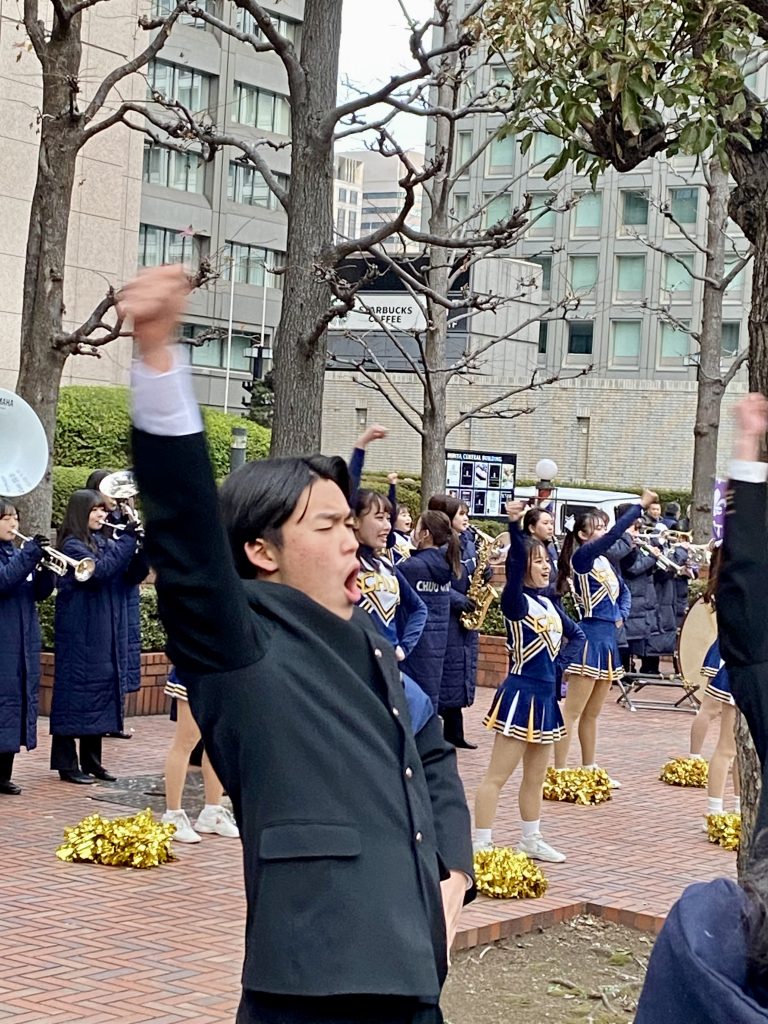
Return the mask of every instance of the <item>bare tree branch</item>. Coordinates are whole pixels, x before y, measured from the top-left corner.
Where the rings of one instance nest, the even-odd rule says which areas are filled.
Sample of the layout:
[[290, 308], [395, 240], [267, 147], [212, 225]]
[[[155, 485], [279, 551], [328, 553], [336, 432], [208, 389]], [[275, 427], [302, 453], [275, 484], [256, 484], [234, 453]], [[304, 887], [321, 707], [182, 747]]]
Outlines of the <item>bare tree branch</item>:
[[748, 348], [738, 353], [730, 367], [722, 379], [723, 387], [726, 388], [733, 380], [741, 368], [749, 360], [749, 352]]
[[497, 396], [483, 401], [471, 409], [464, 412], [454, 420], [447, 424], [446, 432], [449, 433], [463, 422], [476, 416], [481, 412], [518, 394], [533, 390], [537, 390], [562, 380], [576, 379], [586, 375], [592, 371], [593, 366], [589, 365], [572, 374], [564, 376], [559, 372], [541, 381], [535, 380], [539, 370], [534, 370], [530, 380], [527, 384], [514, 386]]
[[47, 68], [48, 60], [45, 38], [45, 26], [43, 21], [39, 19], [37, 0], [24, 0], [24, 24], [38, 59], [43, 69]]

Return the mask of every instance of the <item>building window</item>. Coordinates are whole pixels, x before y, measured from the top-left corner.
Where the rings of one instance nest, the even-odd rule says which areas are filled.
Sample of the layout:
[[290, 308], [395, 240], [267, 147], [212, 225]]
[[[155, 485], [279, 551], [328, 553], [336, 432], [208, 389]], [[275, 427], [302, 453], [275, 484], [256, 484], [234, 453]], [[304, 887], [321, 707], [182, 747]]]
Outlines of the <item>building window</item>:
[[612, 345], [611, 360], [613, 365], [620, 366], [630, 366], [634, 367], [639, 365], [642, 321], [613, 321], [612, 326]]
[[503, 136], [496, 136], [488, 147], [487, 176], [509, 175], [513, 173], [516, 149], [516, 138], [514, 134], [508, 133]]
[[[300, 41], [301, 23], [279, 16], [271, 11], [268, 11], [270, 18], [278, 32], [296, 46]], [[264, 39], [263, 34], [250, 13], [238, 7], [236, 17], [236, 27], [241, 31], [254, 35], [260, 40]]]
[[151, 225], [139, 224], [139, 237], [138, 264], [145, 267], [176, 263], [195, 264], [200, 260], [199, 242], [193, 237], [182, 232]]
[[621, 227], [625, 229], [636, 230], [648, 227], [649, 209], [649, 202], [647, 192], [624, 189], [621, 193]]
[[[234, 202], [263, 207], [272, 210], [281, 208], [278, 200], [267, 184], [262, 174], [253, 167], [239, 163], [235, 161], [230, 161], [229, 166], [227, 197]], [[289, 185], [289, 175], [273, 172], [277, 181], [283, 188], [287, 189]]]
[[741, 323], [737, 321], [722, 323], [721, 348], [721, 358], [726, 359], [732, 359], [739, 353]]
[[575, 256], [570, 258], [569, 273], [569, 284], [572, 292], [578, 295], [585, 296], [594, 292], [596, 286], [598, 274], [598, 256]]
[[549, 193], [538, 193], [531, 196], [531, 205], [528, 216], [529, 220], [528, 235], [538, 237], [554, 237], [555, 213], [548, 205], [554, 201], [554, 196]]
[[561, 141], [554, 136], [544, 133], [535, 133], [533, 141], [530, 174], [545, 174], [551, 161], [558, 156], [561, 150]]
[[[473, 138], [475, 134], [471, 131], [458, 131], [456, 139], [456, 154], [455, 171], [459, 171], [471, 159], [474, 148]], [[469, 175], [469, 165], [461, 172], [461, 177], [465, 177]]]
[[152, 100], [153, 94], [159, 94], [167, 100], [175, 100], [194, 113], [206, 110], [209, 105], [211, 76], [190, 68], [156, 60], [149, 63], [147, 71], [148, 89], [148, 98]]
[[356, 236], [357, 232], [357, 212], [351, 209], [348, 213], [348, 218], [347, 227], [348, 237]]
[[182, 339], [198, 338], [201, 334], [213, 333], [213, 336], [198, 344], [189, 344], [190, 362], [192, 366], [226, 370], [228, 350], [230, 354], [229, 366], [231, 370], [250, 373], [252, 368], [252, 357], [245, 353], [259, 343], [259, 333], [252, 334], [232, 333], [230, 346], [225, 329], [212, 332], [209, 328], [200, 325], [184, 324], [182, 328]]
[[539, 321], [538, 344], [538, 355], [546, 354], [548, 337], [548, 329], [549, 325], [548, 321]]
[[692, 276], [694, 264], [694, 258], [692, 254], [684, 254], [674, 258], [670, 255], [665, 255], [664, 264], [664, 277], [662, 298], [667, 301], [684, 300], [689, 299], [692, 292], [693, 284]]
[[512, 74], [511, 69], [503, 65], [491, 66], [491, 87], [489, 98], [492, 103], [504, 102], [508, 98], [510, 90], [512, 78]]
[[231, 117], [232, 121], [272, 133], [286, 135], [290, 134], [290, 105], [286, 96], [263, 89], [235, 82]]
[[678, 225], [686, 227], [695, 227], [697, 221], [698, 203], [698, 187], [687, 188], [673, 188], [669, 190], [669, 203], [670, 211], [675, 223], [668, 222], [673, 229]]
[[338, 202], [343, 203], [347, 203], [347, 188], [339, 188], [337, 196]]
[[[176, 7], [174, 0], [153, 0], [152, 5], [152, 18], [167, 18]], [[198, 29], [205, 29], [208, 25], [203, 19], [195, 17], [189, 14], [182, 14], [178, 19], [178, 23], [191, 26]], [[216, 15], [216, 5], [215, 0], [196, 0], [196, 5], [206, 12], [212, 14]]]
[[660, 327], [660, 341], [659, 366], [663, 368], [667, 367], [683, 367], [689, 355], [690, 339], [688, 334], [685, 330], [664, 322]]
[[643, 296], [645, 288], [645, 274], [646, 260], [645, 255], [621, 255], [616, 257], [615, 298], [619, 300], [640, 300]]
[[568, 321], [568, 353], [576, 355], [591, 355], [593, 346], [593, 330], [594, 326], [592, 321]]
[[338, 208], [336, 212], [335, 229], [338, 235], [343, 236], [345, 235], [346, 219], [346, 211], [342, 208]]
[[222, 273], [222, 279], [229, 280], [230, 266], [234, 263], [236, 283], [264, 287], [266, 270], [266, 286], [269, 288], [282, 289], [282, 275], [276, 275], [273, 270], [284, 263], [284, 254], [264, 248], [239, 243], [227, 242], [229, 252]]
[[170, 148], [153, 143], [144, 142], [143, 180], [147, 183], [194, 193], [202, 192], [204, 169], [198, 154], [191, 152], [178, 152]]
[[[723, 297], [725, 302], [741, 301], [744, 289], [745, 267], [742, 267], [730, 282], [726, 288]], [[726, 257], [724, 268], [724, 277], [729, 274], [740, 260], [736, 257]]]
[[469, 214], [469, 194], [455, 194], [453, 197], [453, 215], [458, 222], [464, 222]]
[[588, 192], [581, 194], [572, 214], [572, 232], [575, 237], [595, 237], [600, 235], [602, 220], [602, 192]]
[[541, 286], [542, 297], [548, 296], [551, 290], [552, 257], [548, 255], [530, 257], [527, 261], [537, 264], [542, 267]]
[[497, 196], [490, 194], [483, 195], [483, 202], [485, 210], [484, 226], [485, 228], [508, 220], [511, 215], [511, 198], [509, 194], [505, 194]]
[[[335, 177], [339, 180], [349, 183], [356, 184], [361, 180], [362, 168], [362, 162], [346, 157], [339, 156], [336, 159]], [[350, 199], [350, 201], [356, 201], [356, 195], [354, 200]]]

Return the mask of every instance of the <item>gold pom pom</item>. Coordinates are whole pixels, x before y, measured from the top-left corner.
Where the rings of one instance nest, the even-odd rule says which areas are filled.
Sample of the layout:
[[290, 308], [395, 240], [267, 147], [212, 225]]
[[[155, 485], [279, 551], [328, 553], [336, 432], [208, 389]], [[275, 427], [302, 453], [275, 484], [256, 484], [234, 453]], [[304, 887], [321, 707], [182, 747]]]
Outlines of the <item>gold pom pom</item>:
[[172, 839], [176, 830], [173, 824], [154, 821], [151, 810], [147, 809], [132, 816], [110, 820], [98, 814], [90, 815], [74, 826], [64, 829], [64, 843], [56, 850], [56, 857], [67, 862], [88, 862], [135, 868], [150, 868], [174, 859], [171, 850]]
[[506, 847], [477, 851], [474, 855], [474, 868], [477, 890], [490, 897], [504, 899], [538, 898], [544, 895], [548, 887], [548, 881], [538, 866], [526, 855]]
[[708, 762], [702, 759], [681, 757], [672, 759], [664, 765], [659, 776], [660, 780], [670, 785], [701, 788], [706, 787], [708, 782]]
[[604, 769], [577, 768], [573, 769], [559, 769], [548, 767], [543, 792], [544, 799], [576, 803], [584, 805], [597, 804], [611, 799], [610, 778]]
[[731, 811], [730, 813], [717, 813], [707, 815], [706, 822], [709, 842], [719, 845], [728, 850], [738, 850], [740, 844], [741, 824], [741, 815]]

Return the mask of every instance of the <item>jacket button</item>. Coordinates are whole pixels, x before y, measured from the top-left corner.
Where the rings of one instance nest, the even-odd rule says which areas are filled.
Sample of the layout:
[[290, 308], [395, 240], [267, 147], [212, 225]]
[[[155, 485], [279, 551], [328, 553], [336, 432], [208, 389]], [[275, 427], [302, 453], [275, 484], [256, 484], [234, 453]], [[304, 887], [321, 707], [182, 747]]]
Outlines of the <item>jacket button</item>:
[[392, 708], [392, 713], [395, 718], [399, 718], [400, 714], [399, 710], [396, 706]]
[[417, 831], [414, 838], [417, 843], [421, 843], [423, 839], [423, 834], [419, 831]]
[[374, 653], [377, 658], [381, 658], [383, 656], [381, 650], [375, 647], [374, 652]]
[[413, 771], [410, 767], [406, 767], [404, 774], [407, 779], [411, 779], [413, 775]]

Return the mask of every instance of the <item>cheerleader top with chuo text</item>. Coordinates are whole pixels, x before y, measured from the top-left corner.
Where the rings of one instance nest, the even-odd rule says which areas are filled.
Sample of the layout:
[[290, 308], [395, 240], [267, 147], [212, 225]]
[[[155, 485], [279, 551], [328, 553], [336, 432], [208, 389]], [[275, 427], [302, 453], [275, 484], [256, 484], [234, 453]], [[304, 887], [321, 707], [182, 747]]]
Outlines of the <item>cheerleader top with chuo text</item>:
[[573, 580], [578, 602], [584, 617], [614, 622], [621, 617], [617, 604], [621, 590], [621, 584], [605, 554], [642, 513], [642, 506], [638, 504], [630, 507], [618, 520], [610, 530], [594, 540], [587, 541], [575, 550], [571, 559], [574, 575]]
[[556, 675], [555, 667], [564, 634], [569, 641], [581, 634], [580, 628], [541, 591], [523, 586], [528, 554], [521, 530], [511, 524], [510, 531], [511, 542], [506, 564], [506, 584], [500, 601], [506, 627], [510, 674], [554, 683]]
[[360, 563], [357, 584], [361, 595], [359, 607], [368, 613], [383, 636], [395, 647], [400, 646], [407, 657], [419, 640], [427, 618], [427, 609], [423, 602], [387, 556], [378, 557], [371, 548], [361, 547], [358, 555]]

